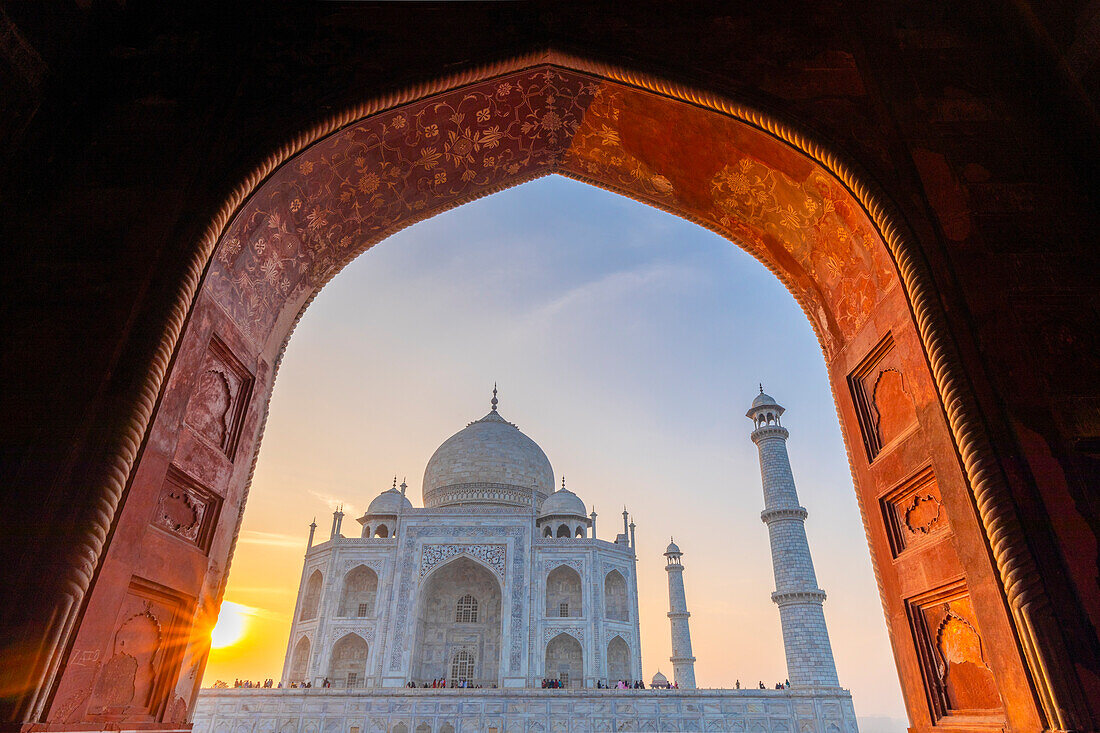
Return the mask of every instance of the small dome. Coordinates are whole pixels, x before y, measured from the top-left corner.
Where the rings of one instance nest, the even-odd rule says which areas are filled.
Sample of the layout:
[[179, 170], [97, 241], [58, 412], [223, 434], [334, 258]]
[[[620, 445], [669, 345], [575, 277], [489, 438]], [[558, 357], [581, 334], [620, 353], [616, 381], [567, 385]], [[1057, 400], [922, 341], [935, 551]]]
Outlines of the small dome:
[[753, 401], [752, 405], [754, 408], [767, 405], [778, 405], [775, 399], [769, 395], [763, 392], [761, 392]]
[[766, 408], [772, 408], [777, 415], [781, 415], [785, 410], [773, 397], [763, 392], [762, 387], [760, 393], [755, 397], [750, 408], [746, 413], [746, 417], [753, 418], [757, 411]]
[[668, 685], [668, 678], [659, 671], [652, 677], [651, 686], [655, 687]]
[[404, 510], [413, 508], [408, 498], [395, 488], [390, 488], [371, 501], [366, 512], [367, 515], [395, 515]]
[[682, 554], [680, 549], [674, 542], [670, 541], [670, 543], [666, 549], [665, 555], [676, 554]]
[[554, 516], [572, 516], [587, 519], [586, 508], [582, 500], [575, 494], [567, 489], [563, 488], [551, 494], [543, 503], [540, 512], [539, 517]]

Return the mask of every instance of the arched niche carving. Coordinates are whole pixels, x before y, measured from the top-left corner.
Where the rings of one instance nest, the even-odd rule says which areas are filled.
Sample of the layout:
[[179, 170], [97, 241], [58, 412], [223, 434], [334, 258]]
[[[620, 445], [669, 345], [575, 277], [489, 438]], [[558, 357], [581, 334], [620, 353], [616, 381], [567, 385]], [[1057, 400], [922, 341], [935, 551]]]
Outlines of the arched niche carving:
[[306, 621], [316, 618], [318, 613], [323, 587], [323, 575], [319, 569], [313, 571], [310, 575], [306, 585], [299, 616], [299, 621]]
[[612, 570], [605, 575], [603, 586], [605, 617], [611, 620], [624, 621], [629, 621], [629, 601], [626, 580], [618, 570]]
[[378, 584], [378, 576], [374, 570], [364, 565], [359, 565], [346, 573], [344, 578], [338, 615], [344, 617], [368, 617], [374, 615]]
[[304, 635], [295, 644], [291, 659], [291, 663], [288, 672], [288, 682], [300, 683], [305, 681], [308, 676], [308, 668], [311, 650], [311, 644], [309, 638]]
[[545, 612], [547, 617], [556, 618], [574, 618], [583, 616], [582, 581], [580, 574], [573, 568], [566, 565], [560, 565], [554, 569], [547, 575], [545, 588], [546, 602]]

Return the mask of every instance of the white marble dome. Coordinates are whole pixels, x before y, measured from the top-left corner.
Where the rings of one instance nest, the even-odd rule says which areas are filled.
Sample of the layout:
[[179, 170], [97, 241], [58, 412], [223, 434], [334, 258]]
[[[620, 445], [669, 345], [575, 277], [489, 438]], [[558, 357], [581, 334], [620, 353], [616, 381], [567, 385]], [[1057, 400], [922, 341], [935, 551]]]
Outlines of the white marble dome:
[[577, 517], [587, 519], [585, 503], [575, 494], [567, 489], [563, 488], [549, 496], [543, 503], [539, 513], [539, 517], [561, 516]]
[[366, 512], [367, 515], [397, 515], [400, 511], [413, 508], [410, 500], [395, 488], [390, 488], [371, 501]]
[[553, 492], [554, 474], [548, 458], [537, 444], [499, 414], [494, 406], [491, 412], [449, 438], [436, 450], [426, 466], [422, 488], [424, 506], [428, 508], [464, 504], [499, 504], [518, 506], [540, 505], [545, 498]]

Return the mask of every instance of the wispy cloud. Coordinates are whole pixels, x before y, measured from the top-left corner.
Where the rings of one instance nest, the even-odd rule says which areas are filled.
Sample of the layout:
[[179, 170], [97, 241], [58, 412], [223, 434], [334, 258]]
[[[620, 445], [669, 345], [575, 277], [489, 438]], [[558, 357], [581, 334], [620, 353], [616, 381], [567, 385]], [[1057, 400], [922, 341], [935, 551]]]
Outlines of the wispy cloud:
[[331, 509], [334, 510], [338, 507], [342, 507], [345, 514], [353, 517], [358, 513], [354, 504], [347, 502], [341, 497], [335, 496], [317, 491], [312, 489], [307, 489], [308, 493], [324, 503]]
[[280, 547], [288, 547], [301, 548], [305, 543], [303, 537], [280, 533], [265, 532], [256, 530], [245, 530], [240, 533], [239, 542], [242, 544], [247, 544]]
[[671, 284], [683, 284], [697, 281], [701, 274], [697, 268], [681, 264], [662, 262], [653, 262], [631, 269], [614, 272], [571, 289], [531, 311], [523, 318], [522, 331], [537, 325], [543, 325], [570, 311], [591, 307], [593, 303], [609, 301], [638, 291]]

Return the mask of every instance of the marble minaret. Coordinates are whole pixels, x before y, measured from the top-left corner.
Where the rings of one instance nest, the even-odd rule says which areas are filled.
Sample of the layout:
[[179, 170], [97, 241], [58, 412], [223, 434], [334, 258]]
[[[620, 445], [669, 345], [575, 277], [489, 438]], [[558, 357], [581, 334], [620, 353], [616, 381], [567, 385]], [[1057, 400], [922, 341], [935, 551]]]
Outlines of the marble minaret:
[[838, 686], [838, 679], [823, 611], [826, 594], [818, 586], [804, 525], [808, 513], [799, 503], [786, 446], [789, 433], [779, 422], [784, 409], [761, 388], [746, 415], [755, 423], [751, 438], [758, 448], [765, 505], [761, 518], [768, 526], [776, 587], [771, 599], [779, 606], [789, 678], [792, 687]]
[[696, 689], [694, 666], [695, 658], [692, 654], [689, 626], [690, 615], [687, 608], [680, 548], [671, 541], [664, 554], [667, 559], [666, 569], [668, 577], [670, 611], [668, 615], [671, 625], [672, 655], [670, 660], [673, 664], [674, 680], [680, 689]]

